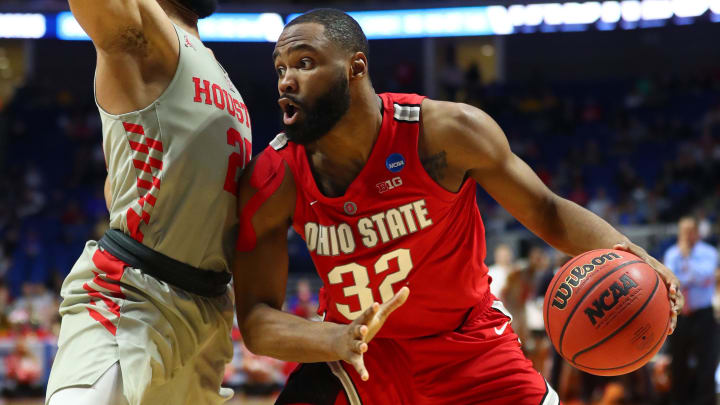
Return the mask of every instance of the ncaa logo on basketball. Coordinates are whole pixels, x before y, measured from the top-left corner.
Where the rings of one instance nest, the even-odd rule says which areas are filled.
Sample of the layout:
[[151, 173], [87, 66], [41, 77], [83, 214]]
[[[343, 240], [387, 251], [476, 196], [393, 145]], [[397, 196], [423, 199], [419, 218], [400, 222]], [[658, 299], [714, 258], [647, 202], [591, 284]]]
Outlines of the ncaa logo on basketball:
[[629, 274], [624, 274], [604, 291], [592, 302], [591, 306], [586, 307], [584, 311], [592, 325], [597, 325], [597, 319], [602, 320], [607, 312], [611, 310], [617, 305], [621, 298], [628, 295], [633, 288], [637, 288], [638, 286], [637, 282], [631, 278]]
[[566, 307], [573, 294], [573, 289], [578, 287], [585, 278], [598, 267], [608, 262], [622, 257], [614, 252], [610, 252], [592, 259], [589, 263], [580, 265], [573, 268], [568, 276], [566, 277], [565, 282], [561, 283], [554, 295], [552, 306], [562, 310]]
[[406, 163], [404, 158], [401, 154], [397, 153], [392, 153], [386, 160], [386, 168], [390, 171], [394, 173], [400, 172], [404, 168]]

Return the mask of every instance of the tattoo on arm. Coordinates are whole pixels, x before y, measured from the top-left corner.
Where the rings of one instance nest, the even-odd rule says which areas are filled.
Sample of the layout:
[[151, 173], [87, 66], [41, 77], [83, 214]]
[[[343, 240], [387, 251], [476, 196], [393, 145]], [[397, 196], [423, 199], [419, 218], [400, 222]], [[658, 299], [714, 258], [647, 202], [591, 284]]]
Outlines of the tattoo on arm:
[[445, 173], [445, 169], [448, 167], [446, 155], [447, 155], [445, 151], [443, 151], [425, 158], [421, 158], [421, 162], [424, 168], [431, 178], [438, 182], [444, 178]]

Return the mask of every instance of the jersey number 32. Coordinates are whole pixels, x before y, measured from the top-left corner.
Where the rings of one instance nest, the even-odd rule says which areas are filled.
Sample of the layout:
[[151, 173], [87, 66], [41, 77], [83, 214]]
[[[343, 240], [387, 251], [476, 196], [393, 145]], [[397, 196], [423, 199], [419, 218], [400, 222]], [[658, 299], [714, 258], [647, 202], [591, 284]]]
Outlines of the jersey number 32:
[[[352, 311], [349, 305], [337, 303], [337, 309], [346, 319], [353, 320], [360, 316], [362, 312], [371, 306], [374, 301], [373, 291], [370, 287], [370, 275], [367, 268], [357, 263], [351, 263], [333, 268], [328, 274], [328, 280], [331, 285], [343, 284], [343, 274], [352, 273], [353, 284], [342, 289], [346, 298], [356, 296], [360, 304], [360, 310]], [[394, 294], [393, 285], [406, 279], [413, 266], [409, 249], [400, 248], [382, 255], [374, 264], [374, 275], [378, 275], [390, 269], [390, 261], [397, 258], [397, 270], [387, 275], [380, 284], [378, 288], [380, 302], [384, 303], [391, 299]]]

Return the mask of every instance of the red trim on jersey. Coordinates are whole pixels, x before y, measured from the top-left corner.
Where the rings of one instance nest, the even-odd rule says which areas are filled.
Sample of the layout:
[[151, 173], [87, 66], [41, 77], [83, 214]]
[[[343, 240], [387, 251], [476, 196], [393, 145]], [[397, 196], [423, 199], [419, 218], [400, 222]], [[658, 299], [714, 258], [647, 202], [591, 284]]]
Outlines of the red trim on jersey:
[[123, 125], [126, 132], [129, 132], [141, 135], [145, 135], [144, 128], [144, 127], [138, 124], [129, 123], [127, 122], [123, 122]]
[[145, 162], [141, 160], [135, 159], [133, 159], [133, 164], [136, 169], [141, 170], [148, 173], [152, 173], [150, 165]]
[[137, 187], [149, 190], [152, 188], [152, 183], [148, 181], [140, 179], [137, 179]]
[[156, 159], [152, 157], [148, 157], [148, 162], [150, 166], [159, 170], [162, 170], [163, 168], [163, 162], [160, 160]]
[[145, 141], [148, 146], [158, 151], [163, 152], [163, 145], [161, 141], [153, 139], [153, 138], [146, 137]]
[[151, 153], [150, 152], [150, 148], [154, 149], [158, 151], [163, 152], [163, 147], [162, 142], [153, 139], [145, 136], [145, 143], [141, 143], [137, 142], [131, 140], [129, 141], [131, 149], [147, 154]]
[[236, 247], [237, 251], [245, 252], [253, 250], [257, 244], [256, 235], [252, 223], [252, 218], [257, 211], [262, 205], [281, 185], [285, 175], [285, 164], [281, 157], [275, 153], [263, 153], [257, 157], [250, 180], [250, 185], [257, 190], [244, 207], [239, 211], [239, 232]]
[[147, 194], [141, 198], [140, 202], [141, 206], [143, 206], [145, 201], [147, 201], [150, 205], [154, 207], [157, 200], [152, 194], [149, 193]]
[[126, 213], [126, 218], [129, 232], [131, 237], [141, 243], [144, 237], [143, 233], [139, 230], [140, 220], [141, 220], [140, 215], [136, 213], [134, 209], [131, 206]]
[[149, 154], [149, 149], [147, 145], [143, 144], [130, 140], [129, 139], [129, 143], [132, 150], [135, 150], [145, 154]]
[[138, 178], [137, 181], [137, 187], [145, 189], [149, 191], [150, 190], [154, 187], [158, 189], [159, 189], [161, 183], [160, 179], [153, 176], [153, 180], [152, 183], [148, 181]]
[[[123, 126], [128, 134], [128, 142], [131, 150], [133, 150], [132, 157], [133, 166], [138, 170], [151, 175], [153, 181], [149, 181], [136, 176], [136, 185], [138, 189], [139, 198], [136, 206], [129, 208], [126, 214], [126, 220], [130, 236], [141, 243], [144, 237], [140, 229], [141, 221], [148, 225], [152, 209], [156, 204], [161, 182], [159, 178], [163, 167], [163, 161], [149, 155], [151, 148], [161, 153], [164, 151], [163, 144], [160, 140], [146, 136], [145, 131], [143, 126], [138, 124], [123, 122]], [[139, 142], [132, 139], [129, 134], [135, 134], [141, 137]], [[145, 207], [146, 200], [152, 207]], [[139, 205], [140, 213], [137, 209]]]

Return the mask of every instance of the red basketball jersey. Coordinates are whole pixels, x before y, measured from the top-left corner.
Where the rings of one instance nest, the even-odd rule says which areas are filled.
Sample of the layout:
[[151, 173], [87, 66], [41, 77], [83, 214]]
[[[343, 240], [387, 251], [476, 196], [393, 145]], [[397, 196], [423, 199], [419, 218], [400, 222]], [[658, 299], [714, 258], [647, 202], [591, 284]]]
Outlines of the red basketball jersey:
[[488, 275], [484, 260], [486, 252], [484, 228], [476, 202], [476, 185], [472, 179], [467, 179], [457, 193], [449, 192], [435, 182], [422, 167], [418, 154], [421, 103], [424, 97], [418, 95], [385, 93], [380, 95], [383, 102], [383, 120], [379, 135], [366, 164], [343, 196], [334, 198], [325, 197], [317, 187], [303, 146], [289, 141], [281, 133], [265, 152], [271, 160], [283, 159], [290, 168], [297, 186], [297, 198], [293, 226], [306, 242], [319, 275], [324, 283], [321, 306], [328, 321], [348, 323], [357, 317], [374, 302], [386, 302], [405, 284], [411, 289], [408, 301], [391, 316], [380, 332], [379, 337], [405, 338], [431, 335], [459, 328], [471, 308], [481, 303], [488, 295]]

